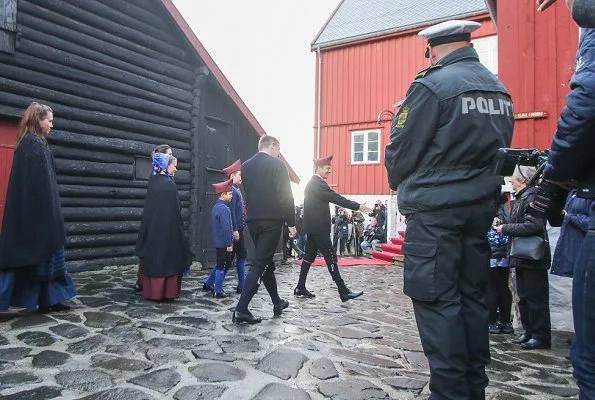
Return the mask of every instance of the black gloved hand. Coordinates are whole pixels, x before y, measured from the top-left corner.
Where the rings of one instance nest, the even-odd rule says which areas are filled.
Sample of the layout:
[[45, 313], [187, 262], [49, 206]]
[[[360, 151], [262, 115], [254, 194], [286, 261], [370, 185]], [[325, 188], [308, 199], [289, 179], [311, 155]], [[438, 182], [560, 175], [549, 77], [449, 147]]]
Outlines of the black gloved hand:
[[537, 186], [537, 191], [534, 199], [530, 205], [529, 212], [533, 215], [541, 218], [545, 218], [551, 216], [552, 220], [556, 220], [562, 213], [569, 191], [561, 186], [555, 184], [550, 181], [545, 180]]

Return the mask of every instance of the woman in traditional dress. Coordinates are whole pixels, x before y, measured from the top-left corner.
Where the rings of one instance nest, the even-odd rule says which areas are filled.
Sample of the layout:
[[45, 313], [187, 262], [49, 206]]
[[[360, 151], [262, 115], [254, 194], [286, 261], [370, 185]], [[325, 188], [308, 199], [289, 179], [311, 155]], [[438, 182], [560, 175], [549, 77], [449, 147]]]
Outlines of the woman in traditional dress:
[[30, 309], [38, 308], [42, 312], [67, 310], [71, 307], [62, 303], [76, 296], [76, 291], [73, 281], [65, 269], [64, 246], [66, 240], [55, 170], [54, 160], [46, 139], [53, 126], [53, 112], [50, 107], [33, 102], [26, 110], [19, 127], [8, 188], [2, 228], [0, 235], [0, 311], [5, 311], [11, 306]]
[[181, 284], [183, 273], [192, 264], [192, 255], [183, 228], [183, 223], [177, 189], [173, 180], [176, 170], [177, 162], [176, 158], [167, 154], [154, 152], [152, 156], [157, 173], [150, 177], [143, 215], [138, 237], [135, 254], [139, 257], [139, 283], [142, 289], [142, 298], [159, 301], [164, 300], [172, 300], [178, 297], [181, 290]]
[[[167, 154], [165, 155], [173, 156], [173, 152], [170, 146], [166, 144], [162, 144], [155, 147], [153, 152], [151, 153], [152, 157], [152, 170], [151, 175], [157, 175], [159, 172], [159, 167], [156, 163], [153, 154], [158, 153]], [[142, 292], [141, 277], [142, 267], [139, 259], [139, 265], [137, 269], [137, 280], [134, 286], [134, 292]]]

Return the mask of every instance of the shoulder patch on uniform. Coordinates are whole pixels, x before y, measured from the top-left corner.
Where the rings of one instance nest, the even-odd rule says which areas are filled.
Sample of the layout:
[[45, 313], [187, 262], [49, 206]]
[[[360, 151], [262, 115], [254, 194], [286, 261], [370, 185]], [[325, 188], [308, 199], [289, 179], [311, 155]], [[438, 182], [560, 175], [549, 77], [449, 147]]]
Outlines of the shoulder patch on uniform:
[[401, 108], [397, 116], [397, 119], [396, 128], [400, 129], [404, 128], [406, 121], [408, 117], [408, 114], [410, 110], [410, 107], [406, 105]]
[[442, 66], [441, 64], [437, 64], [437, 65], [430, 66], [430, 67], [421, 71], [415, 76], [415, 80], [425, 77], [426, 75], [432, 71], [442, 68]]

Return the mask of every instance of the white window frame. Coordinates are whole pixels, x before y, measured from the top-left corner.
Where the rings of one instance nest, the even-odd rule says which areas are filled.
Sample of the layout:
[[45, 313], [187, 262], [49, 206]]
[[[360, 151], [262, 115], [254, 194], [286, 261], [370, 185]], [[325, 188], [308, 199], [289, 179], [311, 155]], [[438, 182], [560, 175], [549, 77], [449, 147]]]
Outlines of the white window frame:
[[498, 42], [497, 35], [492, 35], [490, 36], [483, 37], [472, 40], [472, 42], [479, 56], [480, 62], [490, 70], [493, 74], [498, 75]]
[[[351, 131], [351, 164], [355, 165], [370, 164], [380, 164], [381, 152], [381, 142], [382, 140], [381, 129], [369, 129], [365, 130]], [[378, 155], [378, 159], [374, 161], [368, 161], [369, 145], [369, 133], [376, 133], [378, 138], [378, 147], [377, 151]], [[364, 135], [364, 156], [362, 161], [355, 161], [354, 140], [356, 135]]]

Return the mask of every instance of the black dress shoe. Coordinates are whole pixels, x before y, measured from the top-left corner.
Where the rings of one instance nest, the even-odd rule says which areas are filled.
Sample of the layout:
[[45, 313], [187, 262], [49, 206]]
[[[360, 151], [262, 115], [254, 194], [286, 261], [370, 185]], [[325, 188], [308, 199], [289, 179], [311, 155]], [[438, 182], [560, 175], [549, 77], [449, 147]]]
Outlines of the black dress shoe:
[[263, 320], [262, 319], [258, 317], [254, 317], [251, 313], [243, 313], [235, 310], [232, 316], [232, 322], [238, 324], [245, 323], [250, 324], [254, 324], [259, 323]]
[[213, 286], [209, 286], [209, 285], [203, 283], [202, 291], [205, 292], [214, 292], [214, 290]]
[[530, 341], [532, 336], [530, 333], [526, 332], [516, 337], [512, 340], [512, 343], [516, 344], [520, 344]]
[[142, 286], [137, 282], [136, 284], [135, 282], [134, 288], [134, 292], [141, 292], [142, 290]]
[[227, 296], [228, 295], [224, 292], [219, 293], [213, 292], [213, 297], [216, 298], [226, 298]]
[[241, 294], [242, 292], [242, 288], [238, 287], [236, 287], [236, 292], [237, 294]]
[[542, 349], [550, 349], [551, 347], [551, 343], [552, 342], [539, 340], [539, 339], [532, 338], [526, 342], [522, 343], [521, 346], [522, 348], [527, 350]]
[[275, 316], [279, 316], [282, 314], [284, 309], [285, 309], [289, 306], [289, 302], [286, 300], [282, 300], [282, 302], [278, 305], [274, 305], [273, 309], [274, 315]]
[[343, 303], [344, 302], [357, 298], [363, 295], [365, 293], [362, 291], [356, 292], [352, 292], [350, 289], [349, 292], [340, 294], [340, 297]]
[[305, 288], [300, 288], [296, 287], [294, 290], [294, 296], [298, 298], [313, 298], [317, 297], [312, 293], [310, 292]]

